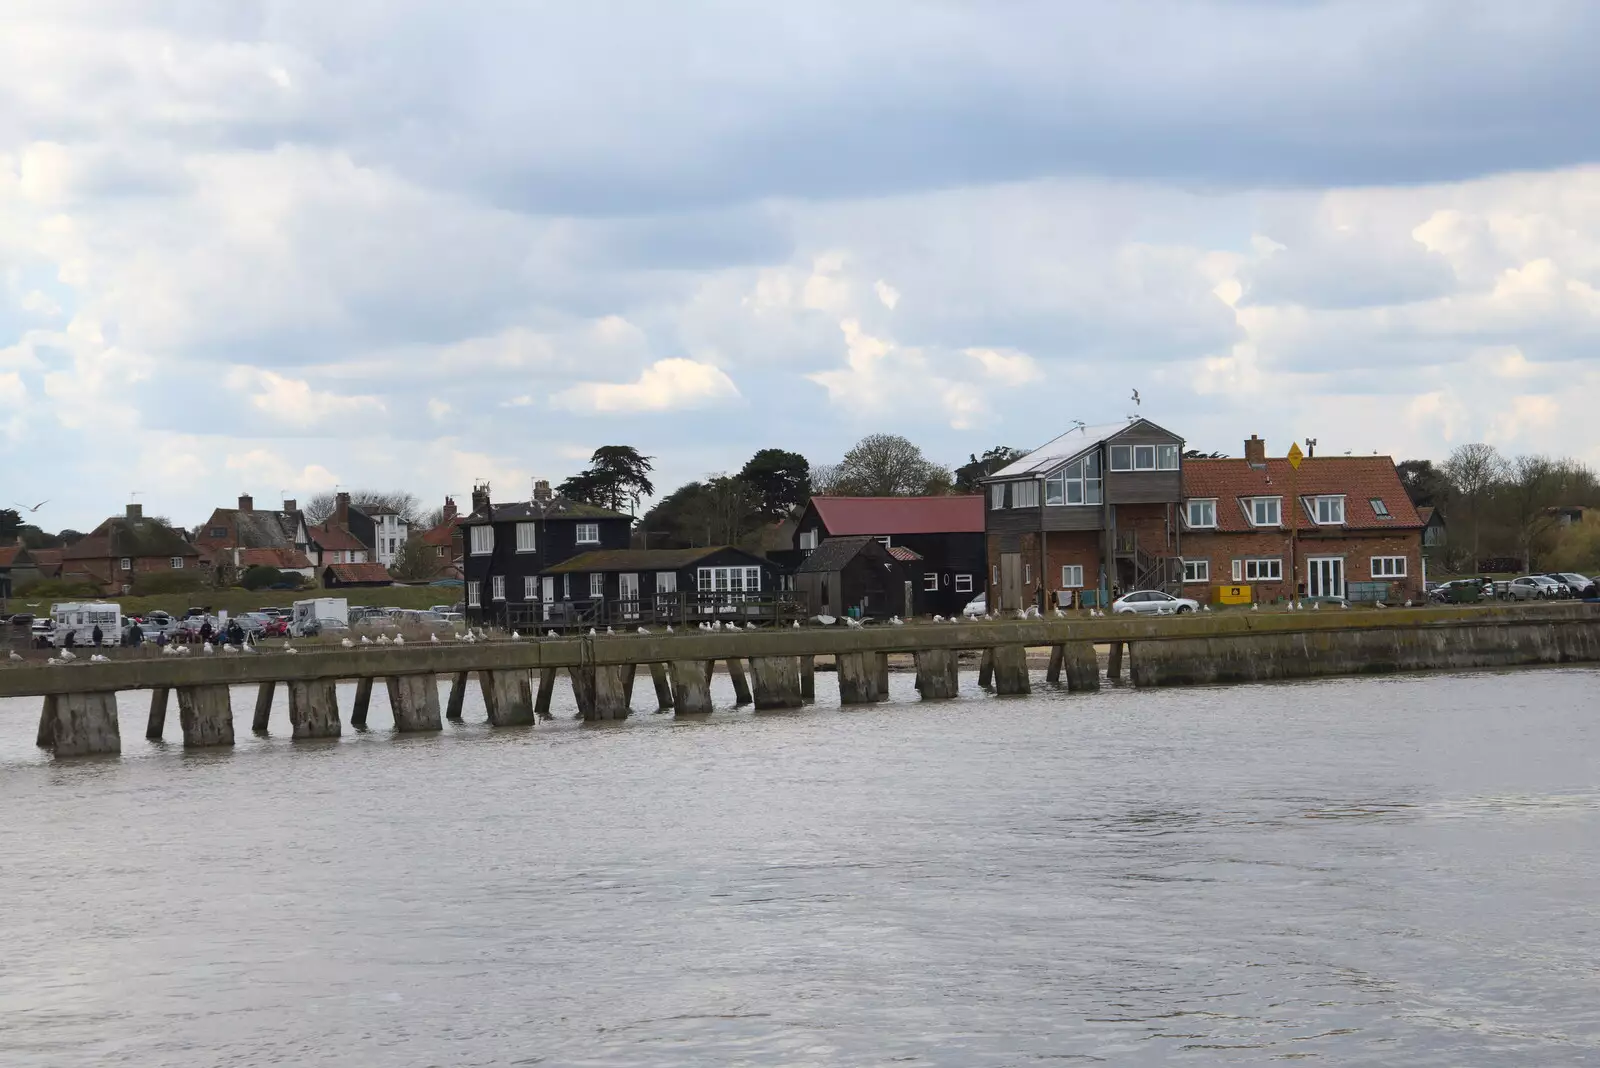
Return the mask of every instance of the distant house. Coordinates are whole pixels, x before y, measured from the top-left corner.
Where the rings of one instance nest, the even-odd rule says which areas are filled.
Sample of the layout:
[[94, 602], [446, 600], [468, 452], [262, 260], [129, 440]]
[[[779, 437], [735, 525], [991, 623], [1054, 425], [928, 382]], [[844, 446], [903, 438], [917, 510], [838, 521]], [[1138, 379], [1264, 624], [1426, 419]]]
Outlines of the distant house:
[[423, 532], [420, 537], [433, 568], [432, 579], [462, 579], [463, 538], [460, 527], [457, 507], [452, 497], [446, 497], [443, 508], [441, 523]]
[[251, 495], [241, 495], [235, 509], [217, 508], [200, 528], [195, 543], [205, 561], [213, 566], [230, 566], [239, 571], [259, 564], [298, 574], [308, 581], [315, 580], [316, 567], [311, 555], [314, 549], [308, 527], [294, 500], [284, 500], [282, 510], [255, 509]]
[[827, 538], [808, 553], [794, 574], [795, 593], [803, 597], [808, 611], [813, 614], [885, 619], [892, 615], [914, 615], [914, 585], [908, 565], [896, 556], [893, 549], [871, 534]]
[[897, 612], [906, 615], [958, 615], [962, 607], [982, 590], [986, 556], [984, 498], [980, 496], [910, 497], [822, 497], [812, 497], [794, 525], [793, 556], [797, 587], [800, 564], [821, 545], [837, 537], [870, 536], [887, 548], [909, 550], [899, 561], [916, 587], [914, 602], [909, 606], [901, 598]]
[[392, 567], [408, 537], [409, 525], [399, 513], [387, 508], [380, 508], [362, 513], [372, 521], [373, 529], [370, 542], [375, 560], [387, 567]]
[[1448, 540], [1448, 531], [1443, 513], [1434, 506], [1419, 506], [1416, 511], [1423, 524], [1421, 535], [1424, 566], [1430, 562], [1442, 568], [1442, 556]]
[[0, 547], [0, 598], [8, 597], [45, 578], [45, 574], [35, 559], [34, 551], [26, 548], [19, 537], [14, 544]]
[[1183, 495], [1183, 438], [1143, 418], [1096, 426], [1081, 424], [986, 478], [985, 525], [987, 536], [988, 605], [1009, 611], [1035, 605], [1106, 603], [1115, 588], [1176, 590], [1181, 582], [1179, 510]]
[[1244, 458], [1186, 460], [1183, 474], [1184, 502], [1181, 550], [1185, 592], [1204, 601], [1218, 588], [1247, 588], [1250, 600], [1265, 601], [1292, 597], [1360, 601], [1400, 601], [1420, 597], [1424, 574], [1422, 547], [1425, 522], [1411, 502], [1390, 458], [1379, 456], [1304, 457], [1297, 471], [1285, 458], [1267, 458], [1265, 442], [1254, 435], [1246, 441]]
[[196, 569], [201, 552], [181, 534], [157, 520], [143, 517], [141, 504], [129, 504], [124, 516], [108, 518], [85, 537], [63, 551], [63, 576], [69, 580], [82, 579], [98, 585], [103, 594], [127, 594], [139, 577]]
[[373, 587], [394, 585], [394, 581], [384, 565], [374, 562], [328, 564], [322, 568], [321, 581], [323, 586], [330, 589], [345, 587]]
[[[373, 562], [372, 551], [374, 525], [371, 519], [353, 507], [348, 493], [341, 492], [336, 495], [335, 510], [324, 523], [308, 528], [308, 535], [315, 550], [319, 567], [336, 563], [352, 564]], [[352, 527], [365, 531], [364, 537]]]
[[545, 606], [560, 602], [556, 576], [546, 570], [581, 553], [630, 548], [633, 518], [607, 508], [573, 501], [552, 493], [548, 481], [538, 480], [529, 500], [492, 504], [487, 484], [474, 488], [472, 513], [458, 521], [464, 543], [463, 578], [467, 619], [476, 622], [506, 622], [514, 616], [543, 615]]
[[693, 618], [708, 610], [749, 600], [759, 600], [775, 591], [777, 570], [770, 561], [732, 546], [679, 549], [614, 549], [582, 552], [544, 570], [539, 579], [552, 581], [552, 598], [538, 602], [535, 615], [524, 607], [521, 619], [530, 623], [595, 615], [596, 601], [606, 606], [600, 617], [609, 620]]

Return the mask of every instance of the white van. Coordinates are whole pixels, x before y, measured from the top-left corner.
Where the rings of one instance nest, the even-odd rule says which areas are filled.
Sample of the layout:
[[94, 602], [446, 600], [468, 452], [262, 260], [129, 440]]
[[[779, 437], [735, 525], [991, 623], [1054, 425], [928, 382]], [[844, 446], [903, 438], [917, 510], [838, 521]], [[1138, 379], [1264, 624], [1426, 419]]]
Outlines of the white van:
[[290, 633], [294, 636], [303, 636], [310, 630], [319, 629], [322, 623], [337, 623], [341, 629], [347, 626], [349, 608], [346, 598], [316, 598], [294, 602]]
[[65, 647], [69, 633], [75, 646], [90, 646], [94, 644], [93, 631], [98, 626], [101, 632], [102, 645], [119, 645], [122, 631], [122, 615], [118, 603], [62, 603], [52, 606], [52, 615], [55, 625], [52, 641], [57, 648]]

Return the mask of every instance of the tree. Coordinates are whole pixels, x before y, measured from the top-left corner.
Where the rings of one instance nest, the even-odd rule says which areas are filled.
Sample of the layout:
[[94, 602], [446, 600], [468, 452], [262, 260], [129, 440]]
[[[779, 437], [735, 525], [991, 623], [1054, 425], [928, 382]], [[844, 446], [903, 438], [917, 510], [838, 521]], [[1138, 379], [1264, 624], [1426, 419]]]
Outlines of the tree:
[[1207, 452], [1196, 449], [1190, 449], [1184, 451], [1182, 455], [1184, 459], [1196, 460], [1201, 459], [1223, 459], [1227, 458], [1227, 453], [1219, 451]]
[[1524, 570], [1531, 570], [1536, 552], [1545, 547], [1543, 543], [1564, 520], [1561, 506], [1574, 504], [1594, 485], [1594, 474], [1571, 460], [1555, 460], [1541, 455], [1519, 456], [1508, 465], [1505, 479], [1497, 486], [1496, 501], [1516, 534], [1516, 545]]
[[22, 527], [21, 515], [17, 510], [9, 508], [0, 509], [0, 543], [8, 543], [20, 534]]
[[1492, 446], [1484, 443], [1472, 443], [1460, 446], [1454, 450], [1444, 463], [1443, 470], [1455, 498], [1465, 503], [1470, 524], [1470, 543], [1474, 568], [1480, 552], [1483, 506], [1496, 484], [1503, 479], [1506, 471], [1506, 462]]
[[251, 565], [244, 570], [239, 580], [239, 584], [246, 589], [254, 591], [263, 589], [284, 583], [284, 573], [276, 567], [268, 565]]
[[650, 548], [682, 548], [729, 544], [748, 547], [753, 534], [769, 521], [762, 509], [762, 494], [737, 476], [717, 475], [706, 480], [687, 483], [657, 503], [640, 521]]
[[[350, 502], [351, 506], [369, 515], [375, 512], [395, 512], [409, 525], [416, 525], [423, 517], [420, 502], [414, 494], [404, 491], [387, 491], [359, 490], [350, 492]], [[337, 493], [325, 492], [312, 496], [301, 508], [309, 524], [321, 524], [333, 515], [337, 502]]]
[[938, 495], [949, 492], [951, 485], [950, 471], [927, 460], [918, 446], [901, 436], [888, 434], [872, 434], [858, 441], [845, 455], [834, 480], [833, 493], [850, 496], [893, 496]]
[[407, 582], [423, 582], [433, 578], [438, 571], [439, 558], [434, 547], [425, 543], [419, 532], [408, 537], [400, 548], [390, 569], [391, 575], [397, 580]]
[[981, 483], [983, 479], [1025, 455], [1025, 451], [1007, 446], [996, 446], [985, 451], [981, 457], [969, 453], [969, 462], [955, 469], [954, 489], [963, 494], [976, 494], [982, 491]]
[[654, 496], [654, 489], [648, 475], [653, 468], [652, 457], [642, 455], [632, 446], [601, 446], [591, 455], [589, 468], [567, 479], [557, 488], [557, 492], [568, 499], [621, 511], [636, 509], [642, 497]]
[[812, 491], [810, 465], [805, 457], [797, 453], [773, 448], [758, 451], [744, 466], [737, 477], [758, 494], [760, 511], [770, 518], [777, 519], [787, 514], [792, 508], [803, 506], [809, 500]]
[[1413, 505], [1420, 507], [1429, 506], [1442, 508], [1446, 502], [1449, 490], [1449, 481], [1443, 471], [1430, 461], [1431, 460], [1405, 460], [1396, 465], [1397, 474]]

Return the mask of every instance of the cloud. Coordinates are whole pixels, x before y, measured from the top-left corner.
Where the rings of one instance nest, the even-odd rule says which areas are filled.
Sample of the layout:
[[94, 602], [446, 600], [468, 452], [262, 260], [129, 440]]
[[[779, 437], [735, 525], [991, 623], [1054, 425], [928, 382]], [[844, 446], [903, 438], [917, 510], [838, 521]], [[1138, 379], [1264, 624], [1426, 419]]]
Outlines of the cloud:
[[739, 397], [739, 391], [727, 374], [713, 365], [682, 358], [671, 358], [658, 361], [645, 369], [635, 382], [622, 384], [588, 382], [580, 383], [551, 397], [554, 406], [581, 412], [658, 412], [706, 407], [716, 403], [726, 403]]
[[983, 367], [989, 377], [1007, 386], [1019, 386], [1041, 379], [1042, 374], [1034, 360], [1025, 353], [978, 348], [970, 348], [963, 351]]
[[893, 310], [899, 302], [900, 294], [895, 287], [880, 279], [874, 285], [874, 290], [882, 304], [888, 309]]
[[250, 405], [274, 419], [286, 421], [297, 426], [307, 427], [335, 419], [361, 419], [384, 413], [385, 408], [381, 400], [371, 396], [345, 396], [313, 389], [307, 381], [286, 377], [275, 372], [237, 366], [228, 375], [226, 381], [229, 388], [248, 394]]

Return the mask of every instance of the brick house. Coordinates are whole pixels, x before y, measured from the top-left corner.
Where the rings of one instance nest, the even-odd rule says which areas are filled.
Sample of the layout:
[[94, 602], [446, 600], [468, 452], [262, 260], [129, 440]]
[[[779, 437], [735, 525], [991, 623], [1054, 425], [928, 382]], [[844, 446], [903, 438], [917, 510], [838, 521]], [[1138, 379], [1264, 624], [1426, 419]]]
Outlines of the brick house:
[[181, 534], [157, 520], [143, 517], [141, 504], [129, 504], [124, 516], [108, 518], [85, 537], [63, 551], [63, 578], [88, 580], [100, 586], [102, 594], [128, 593], [140, 576], [163, 574], [196, 569], [201, 557], [200, 551]]
[[308, 527], [294, 499], [283, 500], [281, 510], [255, 509], [252, 496], [240, 495], [236, 508], [216, 508], [199, 530], [195, 543], [207, 563], [239, 570], [255, 565], [272, 566], [284, 571], [293, 571], [309, 581], [315, 579], [316, 569], [311, 556], [313, 546]]
[[1179, 517], [1184, 467], [1183, 438], [1141, 417], [1101, 426], [1080, 425], [984, 479], [988, 605], [1007, 611], [1036, 606], [1105, 604], [1120, 589], [1177, 589], [1181, 582]]
[[1425, 523], [1412, 504], [1389, 456], [1306, 457], [1296, 472], [1285, 458], [1267, 458], [1265, 442], [1252, 434], [1242, 459], [1197, 459], [1185, 461], [1183, 472], [1184, 506], [1181, 551], [1185, 595], [1202, 601], [1232, 599], [1268, 602], [1294, 596], [1315, 599], [1398, 602], [1420, 598], [1423, 583], [1422, 534]]
[[460, 526], [460, 517], [453, 497], [446, 496], [442, 510], [440, 523], [423, 532], [420, 537], [434, 570], [431, 577], [435, 579], [463, 579], [462, 561], [463, 549], [463, 537]]
[[375, 536], [373, 521], [351, 505], [350, 494], [340, 491], [336, 496], [334, 512], [325, 522], [308, 528], [308, 536], [315, 551], [315, 561], [319, 567], [334, 564], [356, 564], [372, 562], [372, 540]]

